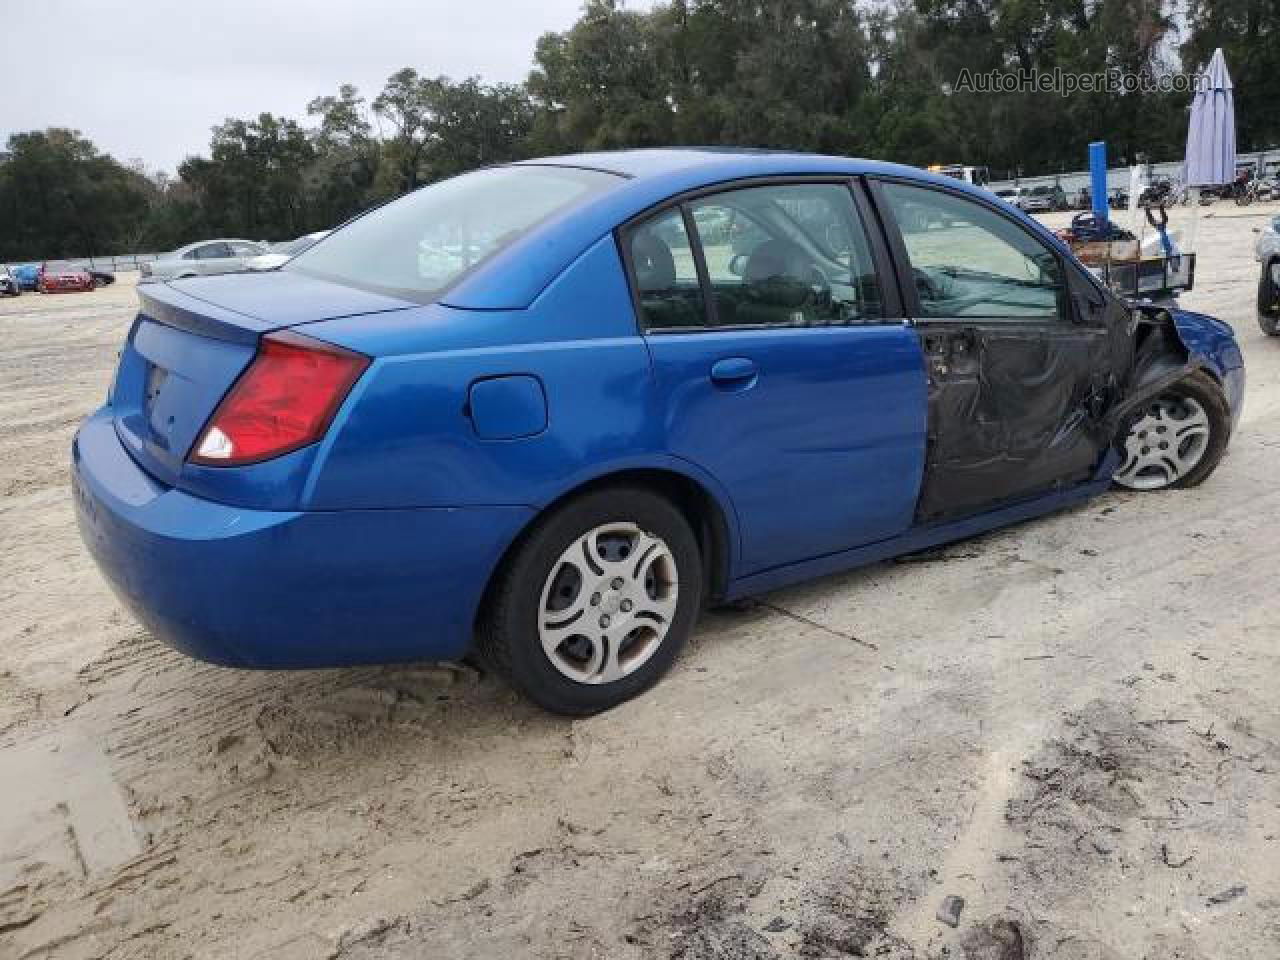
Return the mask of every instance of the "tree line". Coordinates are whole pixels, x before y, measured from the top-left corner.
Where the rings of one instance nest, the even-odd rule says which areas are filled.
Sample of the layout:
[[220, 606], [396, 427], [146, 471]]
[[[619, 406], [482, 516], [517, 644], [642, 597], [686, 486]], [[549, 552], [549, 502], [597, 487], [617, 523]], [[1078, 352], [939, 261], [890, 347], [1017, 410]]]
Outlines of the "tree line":
[[588, 0], [573, 27], [538, 39], [531, 72], [522, 84], [490, 84], [399, 69], [370, 100], [350, 84], [308, 103], [305, 119], [271, 115], [227, 120], [213, 129], [207, 155], [188, 157], [173, 175], [151, 172], [140, 162], [119, 163], [73, 130], [53, 129], [13, 134], [0, 158], [0, 259], [58, 257], [166, 249], [216, 234], [278, 240], [330, 226], [403, 192], [468, 169], [525, 157], [587, 150], [664, 145], [748, 145], [864, 156], [913, 164], [960, 163], [987, 165], [997, 177], [1079, 169], [1089, 140], [1106, 139], [1112, 158], [1179, 157], [1185, 139], [1189, 94], [1177, 91], [1077, 92], [1068, 97], [1039, 89], [984, 93], [955, 87], [961, 72], [1114, 73], [1156, 79], [1204, 65], [1214, 47], [1223, 46], [1234, 81], [1240, 150], [1280, 144], [1280, 105], [1273, 79], [1280, 75], [1280, 0], [1140, 0], [669, 0], [645, 10], [630, 9], [620, 0]]

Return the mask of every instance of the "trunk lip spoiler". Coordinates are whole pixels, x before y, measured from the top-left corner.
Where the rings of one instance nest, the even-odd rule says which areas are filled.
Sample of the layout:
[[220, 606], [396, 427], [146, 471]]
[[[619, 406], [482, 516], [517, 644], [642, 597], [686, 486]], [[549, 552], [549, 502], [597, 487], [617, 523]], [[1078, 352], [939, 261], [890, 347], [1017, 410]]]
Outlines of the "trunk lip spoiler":
[[416, 305], [408, 303], [369, 310], [329, 313], [322, 311], [316, 316], [302, 320], [282, 320], [274, 321], [223, 305], [177, 287], [170, 281], [139, 286], [140, 313], [155, 322], [197, 335], [236, 343], [255, 344], [265, 334], [312, 324], [352, 317], [399, 313], [415, 309]]
[[227, 341], [250, 344], [256, 343], [260, 335], [277, 327], [257, 317], [233, 310], [194, 296], [176, 288], [166, 282], [138, 288], [140, 313], [155, 322], [200, 336]]

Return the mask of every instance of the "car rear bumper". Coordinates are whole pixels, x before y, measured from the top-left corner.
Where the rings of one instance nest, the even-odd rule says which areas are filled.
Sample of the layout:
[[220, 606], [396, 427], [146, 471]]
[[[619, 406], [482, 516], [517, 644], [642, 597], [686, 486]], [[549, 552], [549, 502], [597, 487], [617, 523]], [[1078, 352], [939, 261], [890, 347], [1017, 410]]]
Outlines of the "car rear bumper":
[[297, 668], [459, 657], [469, 648], [475, 615], [491, 570], [533, 512], [526, 507], [443, 508], [285, 512], [251, 510], [210, 502], [158, 483], [136, 465], [116, 436], [109, 408], [102, 408], [83, 424], [73, 443], [72, 481], [81, 536], [117, 595], [158, 638], [195, 658], [224, 665], [253, 668]]

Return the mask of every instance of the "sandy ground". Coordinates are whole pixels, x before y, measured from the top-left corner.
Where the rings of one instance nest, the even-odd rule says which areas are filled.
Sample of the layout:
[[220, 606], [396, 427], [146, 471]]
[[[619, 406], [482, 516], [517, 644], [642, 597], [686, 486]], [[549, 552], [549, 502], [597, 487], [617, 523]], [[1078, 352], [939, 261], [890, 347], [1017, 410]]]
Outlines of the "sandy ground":
[[[901, 562], [879, 565], [767, 596], [748, 611], [708, 614], [674, 673], [650, 695], [601, 717], [573, 722], [544, 715], [472, 670], [427, 666], [302, 673], [245, 673], [204, 666], [159, 646], [116, 605], [87, 558], [74, 527], [67, 483], [67, 451], [76, 422], [101, 401], [135, 301], [128, 279], [95, 294], [21, 298], [0, 305], [0, 958], [664, 957], [689, 959], [871, 956], [978, 960], [1280, 957], [1280, 603], [1276, 599], [1280, 538], [1280, 342], [1263, 338], [1254, 322], [1253, 228], [1277, 207], [1206, 209], [1198, 290], [1184, 301], [1235, 324], [1250, 368], [1247, 409], [1226, 461], [1201, 489], [1164, 495], [1112, 494], [1081, 508]], [[935, 917], [948, 895], [965, 899], [955, 929]]]

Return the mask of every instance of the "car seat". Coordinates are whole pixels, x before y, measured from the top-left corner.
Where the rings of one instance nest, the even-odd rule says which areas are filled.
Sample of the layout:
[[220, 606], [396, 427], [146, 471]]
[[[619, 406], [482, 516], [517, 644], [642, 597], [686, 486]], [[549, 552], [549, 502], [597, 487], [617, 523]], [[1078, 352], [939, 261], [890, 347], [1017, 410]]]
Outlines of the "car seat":
[[706, 321], [701, 301], [701, 290], [698, 286], [685, 287], [678, 284], [674, 257], [667, 243], [648, 230], [641, 230], [633, 235], [631, 242], [632, 261], [638, 293], [646, 327], [653, 328], [690, 327], [704, 325]]
[[744, 267], [741, 301], [736, 312], [738, 322], [745, 325], [805, 325], [810, 319], [806, 308], [813, 296], [813, 287], [803, 279], [812, 272], [812, 266], [803, 252], [795, 245], [782, 239], [772, 238], [761, 244], [750, 253]]

